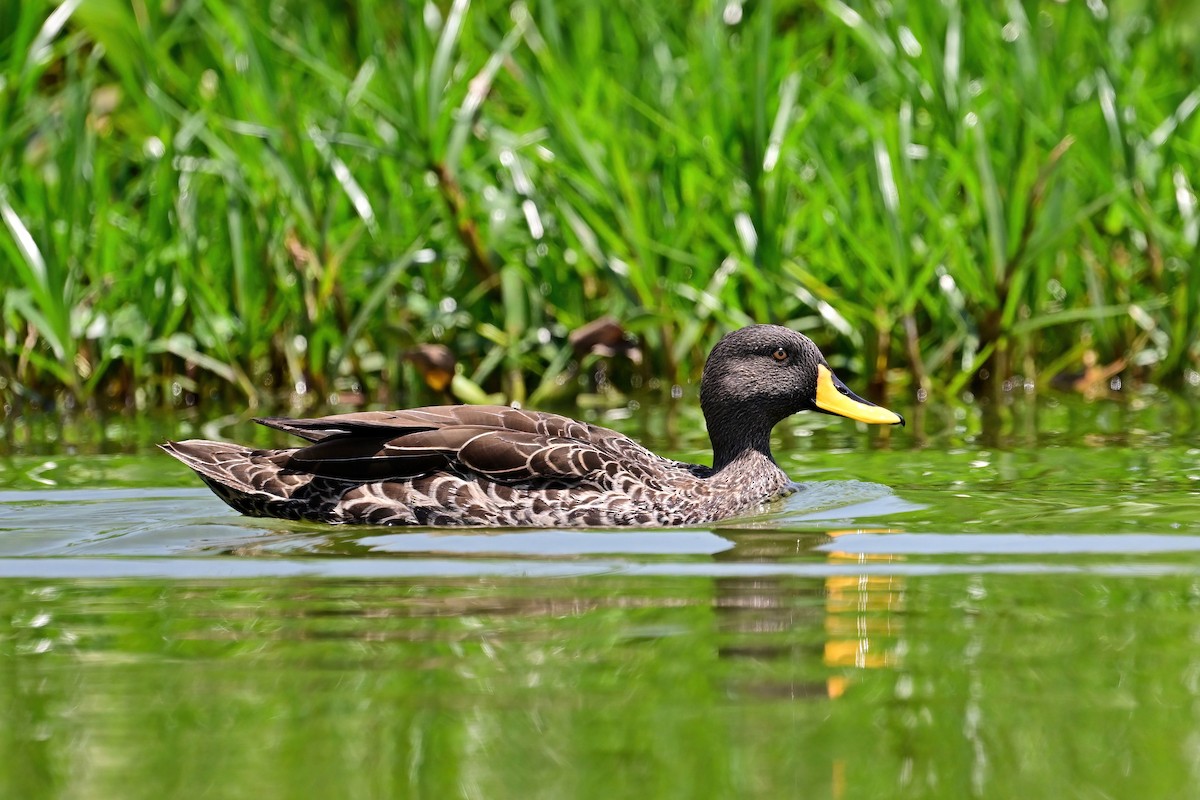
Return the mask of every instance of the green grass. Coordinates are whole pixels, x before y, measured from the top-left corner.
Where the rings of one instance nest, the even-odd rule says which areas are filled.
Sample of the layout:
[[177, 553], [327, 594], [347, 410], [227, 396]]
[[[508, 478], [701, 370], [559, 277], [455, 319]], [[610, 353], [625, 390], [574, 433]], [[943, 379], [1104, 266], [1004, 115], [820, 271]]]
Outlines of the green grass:
[[254, 402], [300, 385], [319, 398], [340, 390], [393, 399], [416, 390], [416, 374], [401, 358], [414, 343], [446, 343], [475, 387], [538, 403], [577, 389], [595, 357], [577, 365], [566, 334], [599, 315], [613, 315], [643, 346], [642, 365], [614, 364], [620, 381], [682, 382], [696, 377], [707, 348], [727, 327], [775, 320], [811, 334], [839, 368], [865, 378], [877, 398], [888, 392], [1000, 391], [1013, 374], [1043, 386], [1057, 371], [1114, 363], [1130, 381], [1195, 382], [1200, 364], [1200, 274], [1195, 181], [1200, 151], [1200, 14], [1192, 3], [954, 3], [700, 3], [564, 0], [524, 3], [267, 2], [90, 0], [56, 3], [0, 3], [0, 384], [7, 402], [173, 403], [190, 394], [237, 393]]

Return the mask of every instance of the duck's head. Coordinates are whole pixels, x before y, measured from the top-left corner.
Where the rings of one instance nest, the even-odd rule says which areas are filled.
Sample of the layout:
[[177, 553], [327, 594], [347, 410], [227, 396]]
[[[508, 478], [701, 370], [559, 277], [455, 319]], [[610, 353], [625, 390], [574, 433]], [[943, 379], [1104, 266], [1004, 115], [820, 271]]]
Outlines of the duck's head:
[[718, 464], [737, 455], [734, 451], [751, 447], [765, 449], [774, 424], [795, 413], [812, 410], [874, 424], [905, 424], [899, 414], [864, 400], [849, 390], [834, 374], [816, 345], [804, 335], [778, 325], [753, 325], [729, 333], [716, 344], [706, 361], [701, 383], [701, 403], [709, 428]]

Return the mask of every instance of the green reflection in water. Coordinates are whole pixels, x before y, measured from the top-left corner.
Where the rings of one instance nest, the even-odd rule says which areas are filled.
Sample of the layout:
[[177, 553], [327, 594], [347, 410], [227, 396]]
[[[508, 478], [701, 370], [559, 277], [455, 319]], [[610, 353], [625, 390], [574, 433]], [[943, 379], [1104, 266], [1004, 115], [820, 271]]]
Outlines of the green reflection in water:
[[[901, 409], [913, 424], [886, 437], [804, 415], [779, 431], [776, 452], [788, 472], [812, 485], [769, 515], [643, 541], [634, 533], [573, 535], [339, 529], [239, 518], [151, 445], [166, 436], [211, 435], [269, 445], [282, 441], [236, 417], [203, 431], [201, 419], [41, 418], [0, 422], [0, 797], [831, 797], [1189, 797], [1200, 791], [1200, 443], [1193, 404], [1167, 397], [1124, 404], [1013, 403], [988, 418], [973, 409]], [[656, 408], [627, 419], [603, 420], [683, 459], [707, 457], [698, 419]]]
[[5, 797], [70, 796], [753, 797], [1188, 796], [1195, 786], [1200, 724], [1199, 581], [1194, 575], [1125, 578], [958, 575], [914, 578], [848, 576], [828, 579], [588, 578], [532, 583], [520, 580], [173, 582], [70, 583], [10, 581], [0, 584], [2, 698], [0, 787]]

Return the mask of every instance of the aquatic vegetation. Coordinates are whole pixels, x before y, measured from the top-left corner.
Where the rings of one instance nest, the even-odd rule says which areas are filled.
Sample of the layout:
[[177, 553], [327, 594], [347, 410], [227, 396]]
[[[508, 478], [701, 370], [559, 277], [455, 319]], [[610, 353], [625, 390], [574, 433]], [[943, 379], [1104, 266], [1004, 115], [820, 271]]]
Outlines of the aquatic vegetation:
[[[87, 2], [5, 4], [0, 25], [0, 388], [6, 402], [187, 403], [216, 394], [381, 397], [502, 396], [536, 403], [590, 384], [596, 366], [619, 385], [694, 381], [706, 351], [724, 330], [753, 321], [775, 321], [811, 333], [838, 368], [864, 376], [875, 400], [891, 391], [993, 392], [1088, 368], [1105, 380], [1200, 381], [1200, 272], [1194, 265], [1200, 229], [1194, 181], [1200, 140], [1196, 10], [1188, 3], [991, 4], [966, 14], [959, 3], [815, 4], [545, 2], [170, 4]], [[613, 357], [577, 350], [569, 334], [606, 315], [621, 323], [629, 346]], [[460, 371], [448, 388], [410, 356], [428, 344], [444, 345]]]

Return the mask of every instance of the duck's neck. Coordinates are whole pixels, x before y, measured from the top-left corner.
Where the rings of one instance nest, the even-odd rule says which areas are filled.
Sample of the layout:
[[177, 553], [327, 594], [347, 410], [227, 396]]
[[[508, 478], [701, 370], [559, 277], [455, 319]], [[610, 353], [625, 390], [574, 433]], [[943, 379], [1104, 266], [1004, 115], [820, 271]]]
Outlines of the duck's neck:
[[745, 446], [725, 451], [714, 450], [714, 472], [706, 479], [711, 491], [720, 495], [748, 498], [754, 503], [766, 501], [778, 495], [790, 482], [789, 478], [774, 462], [765, 439], [756, 446]]
[[713, 471], [718, 472], [732, 465], [757, 462], [764, 459], [771, 464], [775, 464], [770, 448], [770, 436], [771, 428], [760, 425], [748, 425], [746, 420], [726, 419], [715, 423], [710, 422], [709, 430], [713, 448]]

